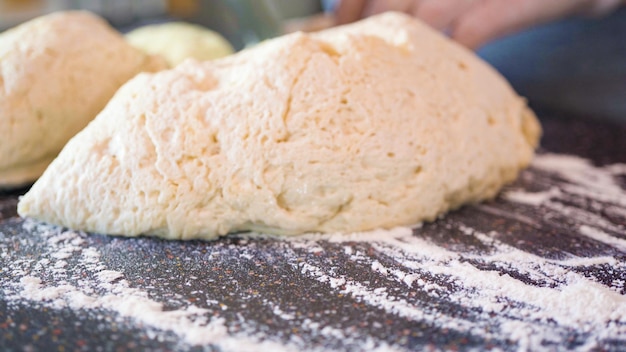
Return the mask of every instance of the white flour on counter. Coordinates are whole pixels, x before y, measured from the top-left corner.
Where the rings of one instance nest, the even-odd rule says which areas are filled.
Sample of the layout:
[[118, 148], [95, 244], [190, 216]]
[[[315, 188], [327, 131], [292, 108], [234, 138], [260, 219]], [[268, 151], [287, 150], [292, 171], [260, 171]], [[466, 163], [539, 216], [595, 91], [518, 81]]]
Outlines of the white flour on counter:
[[[626, 252], [626, 192], [619, 183], [618, 176], [626, 176], [626, 165], [593, 166], [587, 160], [565, 155], [546, 154], [537, 156], [532, 169], [521, 177], [529, 177], [544, 189], [531, 191], [515, 188], [506, 190], [502, 197], [513, 204], [537, 210], [538, 215], [520, 222], [560, 227], [564, 217], [570, 219], [569, 232], [561, 234], [605, 248], [604, 254], [590, 257], [564, 253], [559, 256], [544, 257], [524, 251], [501, 240], [499, 232], [481, 231], [466, 224], [448, 222], [445, 229], [473, 238], [483, 249], [476, 251], [446, 248], [420, 236], [421, 229], [400, 228], [353, 234], [313, 234], [276, 241], [284, 265], [302, 277], [313, 280], [326, 289], [329, 295], [340, 295], [404, 320], [423, 322], [439, 328], [454, 330], [484, 339], [505, 339], [514, 344], [516, 350], [554, 350], [573, 330], [583, 337], [576, 349], [585, 350], [602, 347], [603, 341], [619, 338], [626, 341], [626, 297], [624, 293], [624, 278], [611, 273], [626, 273], [626, 264], [615, 256]], [[107, 310], [132, 321], [156, 335], [166, 331], [173, 332], [187, 345], [214, 345], [227, 351], [265, 350], [286, 351], [307, 349], [307, 341], [296, 337], [286, 342], [277, 340], [257, 327], [262, 323], [243, 320], [240, 331], [232, 332], [223, 318], [214, 316], [212, 312], [229, 308], [220, 306], [217, 299], [212, 300], [209, 286], [205, 306], [185, 302], [172, 311], [151, 297], [149, 288], [139, 288], [129, 282], [125, 273], [107, 268], [97, 247], [88, 245], [87, 235], [38, 224], [27, 220], [24, 227], [41, 235], [46, 253], [40, 260], [30, 258], [14, 261], [3, 269], [2, 285], [5, 297], [12, 302], [27, 302], [55, 309]], [[315, 317], [298, 317], [293, 308], [268, 298], [263, 301], [277, 318], [299, 326], [304, 333], [323, 339], [343, 340], [350, 349], [388, 351], [403, 350], [397, 346], [325, 323]], [[344, 258], [346, 265], [362, 268], [363, 276], [356, 278], [346, 274], [341, 266], [329, 267], [313, 260], [316, 256], [330, 254]], [[244, 240], [239, 248], [241, 260], [255, 260], [254, 252], [245, 246], [255, 238]], [[612, 280], [603, 282], [585, 273], [585, 268], [603, 269]], [[428, 302], [446, 302], [472, 314], [462, 315]], [[70, 273], [78, 267], [88, 275], [77, 280]], [[589, 210], [574, 205], [578, 202], [595, 205]], [[612, 221], [601, 215], [603, 210], [610, 209]], [[9, 235], [0, 233], [0, 246], [5, 246], [3, 239]], [[2, 248], [2, 258], [7, 256], [8, 248]], [[550, 182], [557, 177], [561, 183]], [[311, 260], [295, 260], [304, 257]]]

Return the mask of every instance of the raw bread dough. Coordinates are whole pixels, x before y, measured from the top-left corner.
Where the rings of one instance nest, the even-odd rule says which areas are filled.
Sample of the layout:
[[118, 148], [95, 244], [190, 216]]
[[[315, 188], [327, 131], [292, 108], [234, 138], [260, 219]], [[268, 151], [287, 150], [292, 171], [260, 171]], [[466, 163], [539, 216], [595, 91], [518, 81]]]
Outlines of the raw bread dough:
[[144, 26], [134, 30], [127, 34], [126, 37], [130, 44], [143, 51], [150, 54], [158, 54], [165, 58], [170, 66], [174, 67], [186, 59], [190, 58], [194, 58], [198, 60], [207, 60], [219, 58], [233, 54], [233, 47], [219, 34], [201, 26], [183, 22], [172, 22], [170, 23], [160, 24]]
[[10, 188], [36, 180], [69, 139], [92, 120], [121, 85], [142, 70], [152, 71], [165, 66], [163, 60], [149, 57], [131, 46], [100, 18], [85, 12], [61, 12], [38, 18], [0, 34], [0, 188]]
[[472, 53], [404, 14], [388, 13], [347, 26], [309, 35], [298, 33], [282, 37], [224, 59], [199, 63], [189, 61], [172, 70], [138, 76], [125, 85], [92, 124], [72, 139], [34, 187], [19, 201], [19, 214], [85, 231], [131, 236], [143, 234], [172, 239], [209, 239], [234, 231], [254, 230], [289, 235], [313, 231], [357, 231], [411, 224], [432, 219], [452, 208], [493, 197], [502, 185], [515, 179], [519, 170], [530, 163], [541, 129], [523, 99], [516, 95], [502, 77]]

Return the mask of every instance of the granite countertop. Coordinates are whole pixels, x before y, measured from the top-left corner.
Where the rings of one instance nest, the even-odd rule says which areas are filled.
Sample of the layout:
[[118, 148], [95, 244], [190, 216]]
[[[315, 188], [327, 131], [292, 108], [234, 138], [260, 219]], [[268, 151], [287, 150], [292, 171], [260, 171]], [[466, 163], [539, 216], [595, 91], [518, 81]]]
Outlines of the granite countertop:
[[626, 340], [626, 126], [591, 120], [567, 119], [540, 112], [544, 130], [542, 148], [532, 167], [494, 201], [464, 207], [422, 227], [351, 235], [313, 235], [287, 240], [263, 236], [236, 235], [209, 242], [170, 242], [147, 238], [124, 238], [78, 233], [16, 217], [18, 192], [0, 194], [0, 349], [10, 351], [27, 350], [211, 350], [392, 350], [567, 350], [623, 350]]

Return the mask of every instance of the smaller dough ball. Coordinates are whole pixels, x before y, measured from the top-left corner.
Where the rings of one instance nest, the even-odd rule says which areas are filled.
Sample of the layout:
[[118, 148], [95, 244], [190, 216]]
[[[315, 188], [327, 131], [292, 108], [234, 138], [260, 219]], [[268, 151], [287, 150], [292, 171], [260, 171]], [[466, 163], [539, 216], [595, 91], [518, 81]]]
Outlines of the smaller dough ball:
[[126, 36], [129, 43], [139, 49], [149, 54], [158, 54], [165, 58], [165, 59], [172, 68], [188, 58], [194, 58], [202, 61], [219, 58], [230, 55], [234, 52], [232, 46], [219, 34], [201, 26], [182, 22], [172, 22], [163, 24], [144, 26], [129, 32]]
[[127, 43], [121, 34], [112, 28], [101, 18], [88, 12], [78, 11], [67, 11], [54, 13], [34, 19], [0, 34], [0, 189], [21, 187], [36, 180], [60, 151], [67, 141], [87, 125], [104, 107], [120, 86], [140, 72], [153, 72], [166, 68], [166, 63], [159, 56], [149, 56]]

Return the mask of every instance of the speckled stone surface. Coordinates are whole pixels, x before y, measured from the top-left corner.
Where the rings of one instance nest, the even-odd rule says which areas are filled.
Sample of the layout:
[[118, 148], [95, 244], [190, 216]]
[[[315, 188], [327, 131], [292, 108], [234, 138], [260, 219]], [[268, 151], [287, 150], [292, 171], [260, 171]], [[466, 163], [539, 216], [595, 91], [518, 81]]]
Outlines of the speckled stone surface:
[[[498, 333], [500, 318], [489, 321], [481, 310], [447, 298], [448, 291], [458, 291], [458, 285], [426, 270], [412, 269], [419, 280], [436, 283], [436, 288], [427, 290], [416, 284], [407, 285], [371, 269], [375, 262], [392, 270], [403, 264], [392, 256], [384, 254], [371, 243], [318, 241], [317, 250], [270, 238], [253, 239], [230, 237], [211, 242], [171, 242], [146, 238], [127, 239], [94, 234], [83, 236], [82, 248], [96, 248], [106, 269], [123, 273], [130, 286], [144, 289], [152, 300], [164, 303], [164, 310], [176, 310], [190, 303], [209, 310], [208, 315], [222, 318], [229, 334], [241, 333], [286, 344], [292, 349], [351, 350], [384, 346], [396, 350], [488, 350], [492, 349], [517, 350], [523, 347], [517, 339]], [[579, 219], [565, 217], [543, 221], [545, 210], [499, 199], [481, 205], [465, 207], [414, 231], [414, 235], [448, 251], [458, 253], [460, 259], [483, 271], [507, 275], [528, 285], [547, 285], [535, 277], [479, 258], [474, 255], [489, 251], [489, 244], [463, 232], [463, 228], [490, 235], [501, 244], [545, 258], [610, 256], [620, 263], [626, 262], [626, 252], [621, 248], [575, 234]], [[52, 308], [40, 302], [10, 298], [12, 291], [0, 289], [0, 351], [47, 351], [214, 350], [229, 349], [217, 344], [186, 344], [175, 332], [147, 330], [143, 324], [105, 309]], [[591, 121], [551, 118], [545, 114], [541, 116], [545, 132], [541, 152], [574, 154], [592, 160], [597, 166], [626, 163], [626, 126]], [[35, 230], [28, 231], [16, 214], [17, 197], [25, 190], [0, 194], [0, 242], [3, 253], [0, 257], [0, 282], [12, 282], [17, 271], [7, 269], [17, 262], [30, 259], [36, 261], [45, 256], [42, 235]], [[391, 302], [398, 302], [455, 320], [475, 321], [482, 331], [470, 333], [440, 325], [434, 320], [416, 318], [371, 302], [340, 285], [333, 287], [316, 275], [304, 275], [303, 262], [325, 273], [370, 290], [383, 289]], [[586, 348], [589, 336], [587, 332], [544, 323], [556, 332], [557, 340], [544, 342], [540, 347], [552, 350]], [[570, 268], [575, 272], [609, 287], [618, 287], [616, 282], [626, 279], [626, 270], [600, 264]], [[510, 188], [531, 191], [541, 191], [565, 181], [531, 168]], [[616, 206], [583, 199], [573, 206], [593, 211], [614, 227], [623, 229], [626, 223], [625, 211], [602, 211]], [[626, 336], [607, 336], [590, 346], [602, 350], [624, 350]], [[90, 274], [80, 269], [77, 258], [70, 256], [66, 259], [67, 283], [77, 282]], [[58, 278], [44, 270], [41, 275], [44, 282]], [[609, 235], [626, 241], [626, 232], [615, 231]], [[351, 260], [349, 253], [361, 253], [363, 260]], [[617, 180], [626, 189], [626, 175]], [[340, 332], [332, 335], [325, 325]], [[306, 319], [317, 323], [313, 329]], [[363, 344], [368, 338], [373, 341], [371, 345]], [[506, 318], [525, 320], [522, 316]]]

